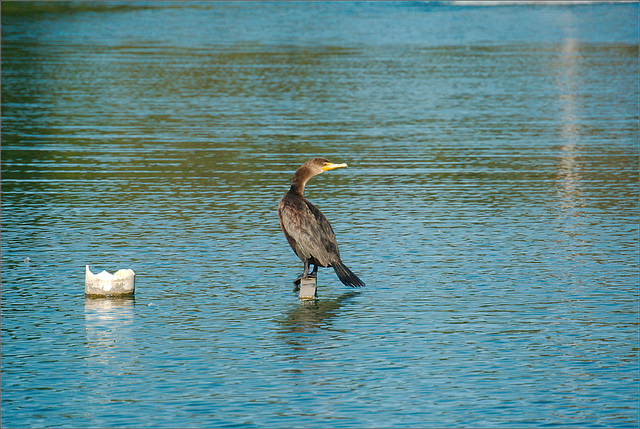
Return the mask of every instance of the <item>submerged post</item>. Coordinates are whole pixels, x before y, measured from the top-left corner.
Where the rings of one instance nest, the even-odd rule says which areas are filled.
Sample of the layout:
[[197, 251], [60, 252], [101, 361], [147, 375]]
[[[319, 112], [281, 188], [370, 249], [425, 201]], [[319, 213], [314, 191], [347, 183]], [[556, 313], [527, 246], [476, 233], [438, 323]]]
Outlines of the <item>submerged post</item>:
[[316, 277], [308, 277], [300, 279], [299, 292], [299, 299], [304, 300], [309, 300], [316, 299]]
[[88, 297], [124, 297], [134, 295], [135, 287], [134, 282], [135, 274], [133, 270], [129, 269], [122, 269], [113, 274], [103, 271], [96, 275], [92, 273], [87, 264], [85, 272], [85, 295]]

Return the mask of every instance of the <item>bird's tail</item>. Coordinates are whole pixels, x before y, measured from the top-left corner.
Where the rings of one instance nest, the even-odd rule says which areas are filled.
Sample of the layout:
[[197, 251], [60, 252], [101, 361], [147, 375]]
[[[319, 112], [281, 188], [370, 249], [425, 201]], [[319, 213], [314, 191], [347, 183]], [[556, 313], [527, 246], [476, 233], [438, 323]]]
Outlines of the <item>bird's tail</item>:
[[332, 266], [336, 274], [342, 283], [347, 286], [354, 287], [362, 287], [366, 284], [361, 280], [347, 267], [340, 261], [337, 262], [332, 264]]

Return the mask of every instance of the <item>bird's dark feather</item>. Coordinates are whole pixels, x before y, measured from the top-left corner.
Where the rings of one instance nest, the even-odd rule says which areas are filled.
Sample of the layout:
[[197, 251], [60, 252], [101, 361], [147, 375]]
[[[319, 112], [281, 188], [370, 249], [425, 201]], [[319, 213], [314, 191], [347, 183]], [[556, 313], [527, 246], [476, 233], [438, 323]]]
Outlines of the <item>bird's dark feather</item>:
[[340, 259], [336, 238], [334, 233], [327, 219], [314, 205], [304, 198], [294, 194], [288, 193], [281, 200], [278, 211], [280, 224], [290, 245], [299, 258], [304, 261], [309, 259], [315, 264], [325, 267], [329, 266], [335, 261]]

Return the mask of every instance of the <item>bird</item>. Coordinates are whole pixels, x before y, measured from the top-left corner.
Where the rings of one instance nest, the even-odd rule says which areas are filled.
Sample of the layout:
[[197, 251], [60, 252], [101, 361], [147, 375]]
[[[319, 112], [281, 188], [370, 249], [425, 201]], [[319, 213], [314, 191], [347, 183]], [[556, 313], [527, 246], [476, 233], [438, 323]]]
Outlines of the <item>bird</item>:
[[[278, 206], [278, 215], [279, 223], [290, 246], [304, 264], [304, 271], [293, 283], [297, 285], [303, 278], [316, 277], [318, 267], [332, 267], [340, 280], [345, 285], [351, 287], [362, 287], [366, 284], [346, 266], [341, 259], [335, 234], [329, 222], [322, 212], [308, 200], [304, 196], [305, 185], [311, 178], [324, 172], [340, 168], [347, 168], [347, 163], [335, 164], [324, 158], [313, 158], [306, 162], [294, 173], [290, 189], [281, 199]], [[313, 271], [309, 273], [310, 265], [314, 265]]]

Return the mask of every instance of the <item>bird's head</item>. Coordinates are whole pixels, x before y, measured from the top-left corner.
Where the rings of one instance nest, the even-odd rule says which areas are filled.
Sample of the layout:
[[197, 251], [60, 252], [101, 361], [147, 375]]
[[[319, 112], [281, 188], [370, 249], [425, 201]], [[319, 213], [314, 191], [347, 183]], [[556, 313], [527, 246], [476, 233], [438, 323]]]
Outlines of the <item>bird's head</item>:
[[335, 164], [331, 162], [325, 158], [314, 158], [303, 164], [308, 167], [311, 172], [315, 175], [320, 174], [326, 171], [344, 167], [348, 167], [346, 163], [339, 164]]
[[327, 158], [313, 158], [302, 165], [295, 173], [293, 177], [291, 190], [290, 191], [302, 196], [304, 196], [304, 191], [305, 185], [309, 179], [324, 172], [338, 168], [347, 167], [347, 164], [337, 164], [331, 163]]

